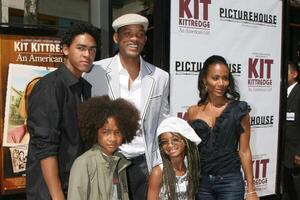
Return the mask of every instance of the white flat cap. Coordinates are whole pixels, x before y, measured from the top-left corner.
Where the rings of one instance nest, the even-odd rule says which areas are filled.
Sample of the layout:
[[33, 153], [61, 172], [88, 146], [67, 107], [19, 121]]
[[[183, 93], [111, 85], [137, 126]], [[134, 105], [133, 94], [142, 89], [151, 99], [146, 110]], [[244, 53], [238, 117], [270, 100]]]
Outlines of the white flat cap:
[[112, 26], [116, 33], [120, 27], [122, 27], [128, 25], [134, 25], [136, 24], [141, 25], [145, 28], [144, 29], [146, 33], [148, 26], [149, 23], [147, 18], [141, 15], [137, 14], [130, 13], [132, 14], [126, 14], [119, 17], [113, 21]]
[[169, 132], [173, 132], [178, 133], [187, 139], [197, 144], [198, 145], [201, 141], [201, 140], [192, 127], [184, 120], [180, 118], [176, 117], [170, 117], [165, 119], [160, 123], [160, 124], [157, 130], [157, 137], [159, 137], [162, 133]]

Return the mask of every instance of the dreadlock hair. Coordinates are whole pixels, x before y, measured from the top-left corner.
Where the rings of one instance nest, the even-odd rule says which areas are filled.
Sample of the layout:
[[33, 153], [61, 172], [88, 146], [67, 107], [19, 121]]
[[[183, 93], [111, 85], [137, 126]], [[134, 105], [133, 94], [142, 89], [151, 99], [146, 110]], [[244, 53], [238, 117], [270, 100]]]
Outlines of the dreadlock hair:
[[[185, 149], [185, 155], [187, 159], [187, 177], [188, 181], [187, 190], [188, 198], [186, 198], [190, 200], [194, 199], [196, 192], [198, 189], [201, 169], [200, 168], [200, 157], [197, 145], [184, 137], [181, 134], [172, 132], [172, 134], [173, 134], [180, 137], [184, 142], [186, 146]], [[169, 157], [164, 151], [161, 145], [161, 143], [159, 147], [159, 148], [162, 159], [163, 164], [163, 168], [162, 172], [163, 176], [163, 186], [165, 189], [169, 200], [175, 200], [177, 199], [176, 194], [176, 176]], [[159, 136], [159, 140], [160, 142], [160, 138]]]

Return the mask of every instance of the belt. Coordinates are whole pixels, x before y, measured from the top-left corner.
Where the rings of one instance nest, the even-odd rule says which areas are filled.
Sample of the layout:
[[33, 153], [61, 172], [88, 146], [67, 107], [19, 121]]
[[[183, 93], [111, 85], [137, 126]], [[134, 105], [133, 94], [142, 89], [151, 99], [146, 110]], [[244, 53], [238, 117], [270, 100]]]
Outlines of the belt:
[[146, 154], [143, 154], [135, 157], [131, 157], [133, 158], [127, 159], [135, 163], [138, 162], [144, 162], [146, 160], [145, 155]]

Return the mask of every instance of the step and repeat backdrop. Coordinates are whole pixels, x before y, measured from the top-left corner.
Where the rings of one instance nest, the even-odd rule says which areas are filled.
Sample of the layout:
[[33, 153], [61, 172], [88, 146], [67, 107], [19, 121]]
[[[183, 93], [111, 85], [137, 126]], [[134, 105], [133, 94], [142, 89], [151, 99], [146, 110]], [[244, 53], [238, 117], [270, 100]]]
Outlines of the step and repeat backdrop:
[[171, 85], [170, 102], [172, 114], [184, 118], [187, 108], [191, 105], [197, 104], [198, 99], [197, 82], [198, 74], [201, 69], [206, 58], [212, 55], [220, 55], [226, 58], [237, 84], [238, 89], [241, 95], [241, 100], [247, 101], [252, 109], [250, 113], [251, 121], [251, 145], [253, 157], [253, 165], [255, 184], [259, 195], [263, 196], [275, 194], [276, 182], [279, 110], [281, 63], [282, 2], [278, 0], [250, 0], [222, 0], [171, 0], [170, 55], [170, 65]]

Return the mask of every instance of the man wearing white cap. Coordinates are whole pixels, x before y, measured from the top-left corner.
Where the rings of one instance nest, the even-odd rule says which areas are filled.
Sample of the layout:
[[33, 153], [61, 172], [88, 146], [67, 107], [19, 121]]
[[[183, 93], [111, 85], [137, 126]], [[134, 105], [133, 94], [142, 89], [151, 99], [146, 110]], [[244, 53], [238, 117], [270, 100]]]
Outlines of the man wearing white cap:
[[160, 158], [157, 141], [155, 135], [159, 123], [168, 116], [169, 112], [168, 96], [169, 94], [169, 77], [168, 73], [143, 60], [140, 55], [147, 40], [146, 32], [148, 27], [148, 19], [138, 14], [125, 14], [114, 20], [112, 26], [115, 31], [113, 38], [114, 42], [119, 46], [119, 53], [113, 57], [95, 62], [91, 71], [84, 76], [92, 85], [92, 96], [97, 96], [107, 94], [113, 99], [120, 97], [124, 98], [132, 102], [140, 110], [141, 124], [141, 129], [131, 143], [120, 146], [120, 152], [128, 159], [132, 161], [132, 165], [128, 170], [128, 175], [129, 191], [131, 199], [136, 199], [140, 200], [146, 198], [146, 182], [148, 174], [152, 167], [160, 163]]

